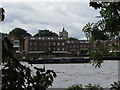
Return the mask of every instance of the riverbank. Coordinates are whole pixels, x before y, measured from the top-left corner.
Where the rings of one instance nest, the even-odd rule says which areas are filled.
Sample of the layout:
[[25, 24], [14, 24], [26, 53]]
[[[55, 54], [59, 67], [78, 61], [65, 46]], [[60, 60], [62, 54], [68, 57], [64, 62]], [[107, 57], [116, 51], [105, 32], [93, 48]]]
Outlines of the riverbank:
[[[91, 59], [93, 58], [87, 57], [58, 57], [56, 58], [36, 58], [38, 59], [33, 58], [30, 60], [28, 60], [28, 63], [31, 64], [62, 64], [67, 63], [65, 64], [69, 63], [67, 64], [72, 63], [88, 63], [93, 60]], [[120, 56], [104, 56], [103, 58], [102, 56], [102, 60], [120, 60]]]
[[60, 58], [46, 58], [34, 59], [36, 60], [32, 59], [34, 60], [29, 60], [28, 63], [31, 64], [58, 64], [71, 63], [89, 63], [90, 62], [90, 58], [88, 57], [70, 57], [72, 58], [67, 57], [64, 57]]

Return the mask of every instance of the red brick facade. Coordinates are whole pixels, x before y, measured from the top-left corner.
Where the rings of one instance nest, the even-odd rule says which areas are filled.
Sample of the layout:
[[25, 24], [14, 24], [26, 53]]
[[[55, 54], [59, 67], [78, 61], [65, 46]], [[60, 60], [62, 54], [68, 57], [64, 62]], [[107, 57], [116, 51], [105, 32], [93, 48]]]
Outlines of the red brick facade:
[[[82, 48], [88, 48], [86, 49], [94, 48], [96, 45], [96, 43], [93, 43], [86, 40], [64, 40], [63, 38], [57, 37], [26, 37], [25, 42], [25, 53], [45, 53], [45, 51], [50, 50], [53, 52], [51, 53], [68, 53], [72, 51], [80, 52], [78, 51]], [[103, 45], [106, 43], [110, 42], [109, 45], [111, 51], [113, 47], [112, 48], [112, 44], [119, 45], [120, 45], [120, 41], [118, 39], [117, 41], [113, 40], [111, 41], [102, 41], [100, 42], [104, 44]]]

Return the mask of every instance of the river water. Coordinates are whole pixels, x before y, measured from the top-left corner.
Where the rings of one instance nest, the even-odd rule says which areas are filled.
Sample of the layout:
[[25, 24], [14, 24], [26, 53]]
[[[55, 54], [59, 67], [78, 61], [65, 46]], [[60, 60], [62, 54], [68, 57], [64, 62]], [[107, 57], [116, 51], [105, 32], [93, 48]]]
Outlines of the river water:
[[[86, 85], [91, 83], [92, 84], [96, 84], [100, 85], [104, 88], [109, 88], [112, 83], [116, 81], [118, 81], [118, 61], [112, 61], [108, 60], [110, 61], [104, 61], [104, 62], [101, 67], [102, 68], [94, 68], [91, 64], [87, 63], [77, 64], [44, 64], [46, 68], [46, 69], [50, 69], [54, 70], [57, 74], [57, 79], [56, 77], [53, 83], [53, 86], [49, 88], [66, 88], [71, 85], [75, 84], [79, 84]], [[34, 67], [39, 67], [39, 68], [43, 67], [43, 64], [33, 64]], [[31, 68], [34, 73], [34, 69], [31, 66], [31, 65], [24, 62], [21, 63], [27, 66], [31, 67]]]

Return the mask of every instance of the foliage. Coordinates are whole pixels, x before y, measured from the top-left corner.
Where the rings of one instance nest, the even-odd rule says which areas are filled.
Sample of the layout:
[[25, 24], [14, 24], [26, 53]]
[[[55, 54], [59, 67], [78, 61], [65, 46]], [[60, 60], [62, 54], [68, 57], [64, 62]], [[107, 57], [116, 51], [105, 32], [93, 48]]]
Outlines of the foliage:
[[113, 83], [115, 84], [111, 84], [111, 89], [115, 90], [119, 90], [120, 88], [120, 81], [116, 82]]
[[118, 36], [119, 38], [120, 28], [119, 30], [120, 26], [120, 1], [118, 2], [90, 2], [90, 6], [95, 7], [93, 8], [99, 7], [100, 9], [100, 13], [99, 11], [100, 15], [99, 17], [102, 19], [99, 21], [98, 21], [101, 27], [102, 27], [102, 31], [107, 32], [105, 33], [109, 33], [110, 37], [113, 37]]
[[103, 88], [99, 85], [95, 85], [89, 84], [85, 86], [86, 88], [86, 90], [103, 90]]
[[83, 28], [83, 32], [85, 33], [87, 38], [91, 41], [102, 40], [108, 40], [109, 38], [109, 37], [108, 33], [105, 33], [105, 32], [101, 30], [101, 26], [97, 25], [100, 23], [98, 21], [97, 23], [93, 24], [95, 23], [90, 23], [86, 24]]
[[100, 36], [101, 36], [107, 35], [107, 38], [109, 34], [109, 38], [110, 38], [114, 37], [112, 38], [118, 37], [119, 39], [120, 35], [119, 37], [120, 29], [119, 30], [120, 26], [120, 12], [119, 14], [120, 10], [120, 1], [118, 2], [90, 2], [90, 6], [95, 7], [93, 8], [98, 9], [99, 7], [100, 11], [99, 9], [100, 16], [97, 16], [101, 19], [95, 23], [89, 23], [84, 26], [83, 30], [88, 38], [90, 38], [90, 36], [92, 36], [96, 39], [95, 40], [101, 39], [102, 41], [103, 37], [98, 38], [97, 35]]
[[79, 52], [80, 55], [87, 55], [89, 51], [87, 48], [81, 48]]
[[1, 8], [0, 9], [0, 21], [4, 21], [5, 17], [4, 12], [5, 14], [5, 11], [3, 7]]
[[66, 40], [78, 40], [78, 39], [74, 37], [70, 37]]
[[39, 90], [44, 90], [50, 86], [52, 86], [53, 80], [56, 76], [56, 73], [52, 70], [45, 70], [45, 67], [41, 68], [38, 68], [34, 67], [34, 69], [36, 70], [35, 73], [34, 75], [30, 68], [25, 66], [21, 64], [17, 58], [15, 56], [12, 45], [8, 39], [6, 38], [4, 38], [2, 45], [3, 49], [2, 47], [2, 54], [3, 58], [2, 56], [3, 61], [2, 76], [2, 90], [34, 90], [32, 89]]
[[79, 84], [75, 84], [70, 86], [66, 89], [69, 90], [83, 90], [83, 88], [81, 84], [77, 85]]
[[[102, 86], [98, 85], [91, 85], [93, 84], [84, 85], [84, 86], [83, 88], [82, 84], [75, 84], [70, 86], [66, 89], [69, 90], [104, 90]], [[111, 84], [110, 90], [119, 90], [120, 88], [120, 81], [116, 82], [113, 82], [115, 83]]]
[[[83, 27], [83, 31], [86, 35], [86, 36], [90, 41], [94, 42], [97, 41], [95, 42], [102, 40], [108, 40], [110, 41], [112, 39], [116, 39], [120, 40], [120, 1], [118, 2], [101, 2], [97, 1], [99, 2], [90, 2], [90, 6], [94, 7], [95, 9], [99, 9], [99, 14], [101, 15], [97, 17], [101, 19], [95, 23], [90, 23], [90, 22]], [[91, 51], [91, 56], [93, 59], [93, 65], [96, 67], [100, 67], [102, 62], [102, 56], [106, 54], [108, 53], [108, 47], [107, 43], [104, 47], [102, 44], [103, 50], [99, 44], [95, 46], [97, 47]], [[116, 46], [112, 45], [113, 48], [116, 48]], [[106, 50], [106, 53], [105, 52]]]
[[51, 31], [47, 30], [39, 30], [39, 32], [33, 36], [36, 37], [34, 36], [46, 37], [57, 37], [59, 36], [55, 33]]
[[31, 34], [27, 33], [27, 31], [21, 28], [17, 28], [13, 29], [13, 30], [9, 32], [10, 37], [11, 35], [17, 37], [20, 41], [20, 50], [23, 50], [24, 46], [23, 44], [24, 44], [25, 37], [27, 36], [31, 36]]
[[109, 52], [109, 49], [108, 44], [103, 45], [100, 41], [96, 41], [96, 43], [95, 48], [91, 49], [90, 57], [94, 60], [91, 62], [94, 67], [95, 65], [95, 69], [97, 67], [101, 68], [100, 67], [103, 61], [102, 56], [106, 56]]
[[78, 55], [77, 52], [78, 51], [72, 50], [70, 52], [71, 57], [72, 56], [77, 56]]
[[103, 88], [99, 85], [93, 85], [91, 84], [85, 85], [83, 88], [82, 84], [75, 84], [70, 86], [66, 89], [69, 90], [103, 90]]
[[21, 40], [22, 40], [27, 36], [31, 36], [31, 34], [27, 33], [27, 31], [21, 28], [16, 28], [9, 32], [10, 35], [13, 35], [17, 37]]

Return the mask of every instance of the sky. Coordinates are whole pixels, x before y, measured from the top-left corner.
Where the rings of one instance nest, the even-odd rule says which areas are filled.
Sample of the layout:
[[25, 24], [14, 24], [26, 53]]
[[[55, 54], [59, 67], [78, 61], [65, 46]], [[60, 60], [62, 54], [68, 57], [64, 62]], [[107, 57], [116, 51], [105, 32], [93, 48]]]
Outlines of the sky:
[[82, 28], [89, 22], [95, 22], [99, 20], [96, 16], [99, 16], [99, 11], [89, 6], [89, 2], [88, 0], [84, 0], [84, 2], [79, 0], [66, 0], [62, 1], [58, 0], [36, 0], [29, 0], [29, 2], [24, 0], [16, 0], [18, 1], [13, 0], [9, 0], [9, 2], [5, 1], [0, 3], [0, 6], [4, 7], [5, 11], [5, 17], [6, 17], [4, 22], [0, 22], [0, 28], [1, 26], [0, 32], [7, 33], [8, 33], [15, 28], [21, 28], [27, 30], [30, 34], [34, 35], [39, 31], [37, 30], [42, 30], [47, 29], [51, 31], [55, 32], [58, 34], [62, 31], [63, 25], [68, 34], [68, 36], [71, 37], [75, 37], [79, 39], [86, 39], [85, 35], [82, 31]]

